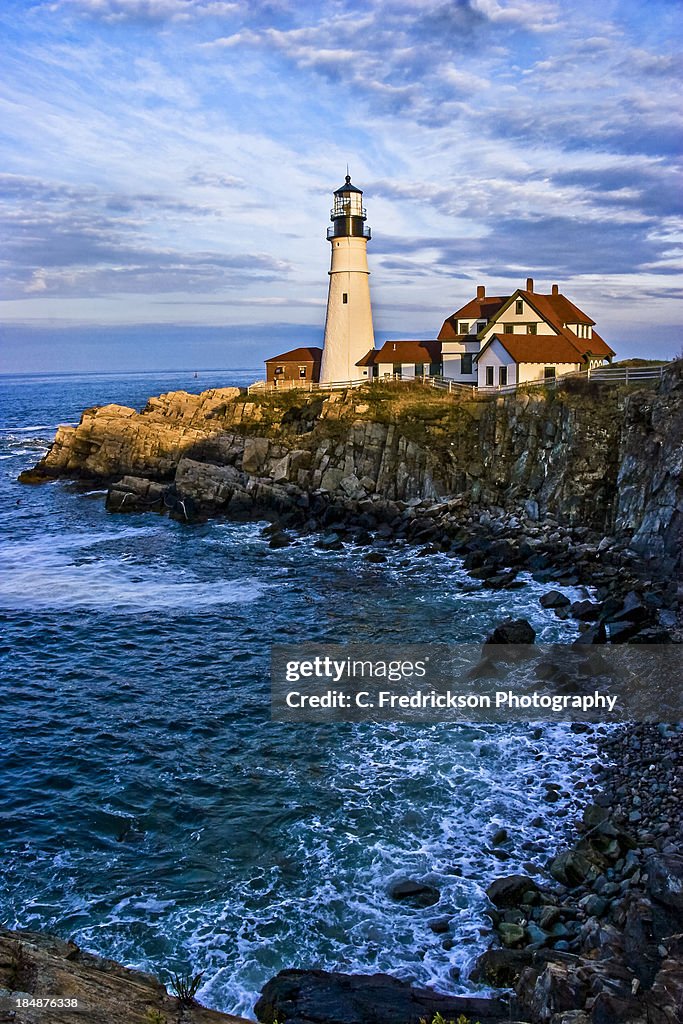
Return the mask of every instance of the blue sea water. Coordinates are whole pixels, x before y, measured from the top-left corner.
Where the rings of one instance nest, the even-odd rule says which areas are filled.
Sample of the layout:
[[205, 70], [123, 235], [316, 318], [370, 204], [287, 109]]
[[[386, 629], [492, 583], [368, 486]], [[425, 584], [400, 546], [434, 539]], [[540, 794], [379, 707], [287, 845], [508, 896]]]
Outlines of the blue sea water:
[[[159, 974], [204, 971], [201, 1001], [223, 1011], [250, 1013], [261, 985], [279, 970], [290, 966], [391, 973], [448, 991], [462, 991], [458, 975], [488, 943], [484, 890], [493, 876], [545, 863], [581, 801], [587, 761], [595, 756], [593, 740], [560, 725], [528, 726], [283, 725], [269, 722], [269, 651], [273, 641], [478, 641], [506, 615], [526, 615], [546, 642], [569, 641], [572, 629], [537, 604], [542, 588], [532, 580], [520, 591], [492, 593], [471, 580], [453, 559], [396, 549], [385, 564], [364, 563], [361, 551], [321, 552], [307, 541], [271, 552], [258, 524], [183, 524], [155, 515], [114, 516], [104, 512], [103, 496], [61, 481], [39, 486], [20, 486], [15, 478], [46, 451], [58, 423], [76, 422], [83, 408], [112, 401], [141, 408], [150, 394], [249, 383], [258, 371], [188, 374], [6, 376], [0, 379], [0, 603], [3, 673], [0, 694], [0, 921], [8, 927], [53, 930], [91, 950]], [[443, 893], [438, 906], [418, 911], [390, 900], [386, 886], [402, 876], [431, 880]], [[489, 839], [502, 826], [514, 840], [503, 861]], [[451, 919], [452, 949], [427, 923], [444, 915]], [[561, 798], [550, 805], [543, 800], [546, 782], [561, 784]]]

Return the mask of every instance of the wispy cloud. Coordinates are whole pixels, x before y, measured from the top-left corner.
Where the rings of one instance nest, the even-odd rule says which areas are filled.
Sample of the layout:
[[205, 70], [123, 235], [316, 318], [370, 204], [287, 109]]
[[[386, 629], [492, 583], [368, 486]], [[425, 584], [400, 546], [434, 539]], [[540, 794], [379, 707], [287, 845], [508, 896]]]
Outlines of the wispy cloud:
[[[680, 243], [681, 136], [680, 6], [672, 0], [655, 0], [645, 8], [622, 0], [598, 8], [589, 0], [308, 0], [251, 4], [241, 0], [7, 0], [0, 13], [6, 44], [0, 108], [8, 174], [0, 181], [5, 235], [3, 296], [8, 314], [53, 318], [63, 315], [129, 317], [176, 302], [228, 312], [252, 306], [266, 324], [285, 299], [312, 326], [321, 326], [328, 255], [323, 237], [331, 189], [339, 184], [347, 161], [366, 195], [374, 237], [369, 253], [379, 329], [431, 334], [454, 304], [466, 299], [476, 279], [504, 289], [529, 273], [547, 280], [561, 279], [580, 304], [602, 311], [604, 334], [614, 337], [640, 317], [671, 335], [680, 319], [676, 277]], [[134, 298], [115, 307], [116, 295]]]

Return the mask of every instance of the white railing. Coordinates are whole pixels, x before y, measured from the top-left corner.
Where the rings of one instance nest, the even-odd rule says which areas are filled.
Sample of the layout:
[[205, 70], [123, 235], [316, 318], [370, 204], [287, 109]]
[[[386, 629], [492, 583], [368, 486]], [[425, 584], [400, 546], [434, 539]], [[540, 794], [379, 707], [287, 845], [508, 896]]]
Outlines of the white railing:
[[511, 394], [522, 388], [538, 387], [555, 388], [568, 379], [581, 379], [611, 384], [629, 384], [644, 381], [657, 381], [661, 379], [667, 363], [652, 366], [634, 367], [599, 367], [558, 375], [552, 378], [527, 381], [519, 384], [480, 386], [437, 375], [404, 376], [397, 374], [386, 374], [382, 376], [333, 382], [317, 382], [302, 380], [257, 381], [247, 387], [248, 394], [297, 390], [305, 392], [355, 389], [361, 386], [394, 382], [409, 384], [418, 383], [435, 389], [444, 390], [450, 393], [489, 396], [495, 394]]
[[295, 390], [305, 392], [339, 390], [345, 390], [351, 388], [357, 388], [370, 382], [366, 379], [360, 379], [335, 382], [317, 382], [293, 379], [295, 380], [263, 381], [257, 381], [247, 387], [247, 394], [269, 392], [279, 392]]
[[373, 385], [391, 382], [396, 382], [408, 384], [417, 383], [454, 393], [459, 389], [463, 389], [471, 394], [476, 392], [476, 385], [466, 383], [445, 377], [428, 375], [405, 376], [398, 374], [385, 374], [380, 377], [375, 377], [333, 382], [316, 382], [296, 379], [265, 382], [258, 381], [248, 386], [248, 394], [267, 392], [276, 392], [294, 390], [309, 392], [320, 390], [328, 391], [355, 388], [368, 384]]
[[495, 394], [508, 394], [516, 392], [520, 388], [539, 387], [556, 388], [569, 379], [581, 379], [610, 384], [626, 384], [637, 383], [641, 381], [658, 381], [662, 378], [665, 367], [669, 364], [658, 364], [654, 366], [634, 367], [598, 367], [558, 375], [552, 378], [535, 380], [502, 386], [482, 386], [477, 389], [480, 394], [490, 395]]

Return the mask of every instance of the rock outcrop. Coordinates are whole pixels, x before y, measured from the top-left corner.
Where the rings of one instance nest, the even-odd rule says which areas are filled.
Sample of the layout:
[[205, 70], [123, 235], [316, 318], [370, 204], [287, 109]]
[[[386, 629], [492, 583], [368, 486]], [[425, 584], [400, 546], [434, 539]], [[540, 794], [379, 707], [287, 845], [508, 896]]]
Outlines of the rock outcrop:
[[431, 1023], [438, 1013], [447, 1021], [462, 1019], [483, 1024], [515, 1024], [508, 1003], [498, 999], [447, 996], [425, 989], [412, 988], [408, 983], [384, 974], [353, 975], [315, 970], [284, 970], [266, 984], [255, 1009], [259, 1020], [267, 1024], [277, 1021], [285, 1021], [289, 1024], [414, 1024], [423, 1019]]
[[[169, 995], [163, 985], [152, 975], [126, 968], [115, 962], [83, 952], [77, 945], [46, 934], [25, 931], [11, 932], [0, 928], [0, 1021], [15, 1024], [74, 1024], [165, 1024], [250, 1024], [245, 1019], [208, 1009], [195, 1002], [187, 1002]], [[46, 998], [52, 1005], [43, 1005]]]
[[424, 389], [421, 385], [374, 385], [363, 390], [318, 395], [292, 392], [251, 397], [232, 387], [191, 395], [180, 391], [150, 399], [143, 412], [115, 405], [86, 410], [78, 427], [60, 427], [48, 455], [21, 479], [28, 483], [59, 476], [104, 481], [111, 487], [107, 503], [112, 512], [167, 508], [186, 518], [219, 512], [239, 518], [306, 508], [307, 495], [317, 494], [345, 502], [460, 498], [468, 509], [502, 508], [532, 523], [550, 514], [562, 525], [588, 528], [631, 545], [640, 557], [675, 565], [683, 545], [683, 457], [680, 440], [683, 430], [683, 362], [671, 365], [659, 386], [626, 391], [571, 381], [558, 390], [479, 399], [453, 397]]

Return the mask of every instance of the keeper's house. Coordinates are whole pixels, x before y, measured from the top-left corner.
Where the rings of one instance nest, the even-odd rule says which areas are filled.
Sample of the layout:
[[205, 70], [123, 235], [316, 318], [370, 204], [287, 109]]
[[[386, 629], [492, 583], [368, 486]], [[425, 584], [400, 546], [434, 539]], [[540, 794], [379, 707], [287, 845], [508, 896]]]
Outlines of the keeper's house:
[[442, 372], [445, 377], [477, 385], [483, 389], [551, 379], [564, 374], [601, 365], [612, 360], [614, 352], [595, 330], [595, 322], [559, 291], [558, 285], [554, 284], [549, 294], [535, 293], [533, 279], [528, 278], [525, 289], [518, 289], [512, 295], [487, 297], [484, 286], [478, 286], [475, 298], [447, 318], [440, 331]]
[[279, 383], [285, 381], [296, 381], [302, 384], [309, 382], [318, 382], [320, 377], [320, 369], [322, 354], [322, 347], [299, 347], [265, 361], [267, 382]]

